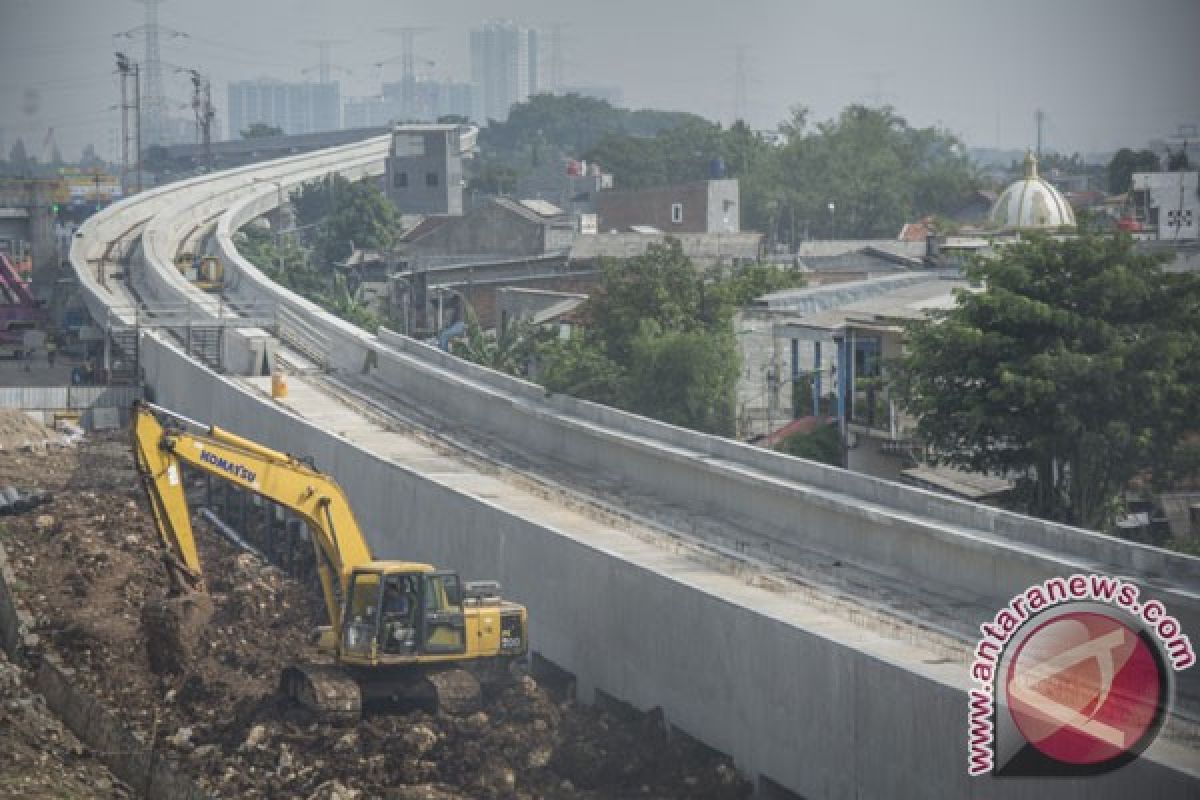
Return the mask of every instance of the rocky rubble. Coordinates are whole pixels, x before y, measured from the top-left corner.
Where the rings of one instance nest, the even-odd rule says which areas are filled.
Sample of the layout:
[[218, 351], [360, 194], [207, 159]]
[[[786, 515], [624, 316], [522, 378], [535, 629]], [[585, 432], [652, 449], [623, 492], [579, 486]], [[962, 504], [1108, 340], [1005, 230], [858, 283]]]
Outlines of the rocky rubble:
[[483, 710], [462, 718], [400, 708], [369, 713], [355, 725], [341, 727], [321, 722], [275, 693], [279, 672], [290, 661], [312, 656], [307, 633], [325, 616], [318, 593], [198, 526], [197, 536], [208, 579], [212, 615], [193, 649], [172, 663], [152, 663], [148, 649], [159, 655], [162, 638], [143, 624], [144, 609], [164, 597], [166, 584], [150, 516], [144, 509], [126, 445], [119, 439], [87, 440], [74, 450], [52, 450], [40, 455], [0, 453], [0, 483], [30, 469], [32, 460], [39, 459], [41, 480], [54, 499], [38, 511], [54, 519], [39, 525], [34, 514], [7, 518], [9, 551], [39, 638], [77, 672], [77, 680], [122, 714], [148, 744], [222, 798], [267, 798], [447, 800], [454, 798], [735, 798], [748, 796], [748, 786], [725, 760], [668, 729], [660, 715], [620, 716], [574, 703], [564, 692], [542, 686], [530, 676], [485, 700]]
[[125, 798], [133, 796], [46, 708], [44, 699], [30, 688], [31, 676], [27, 671], [8, 661], [0, 649], [0, 798], [25, 798], [32, 800], [55, 798]]

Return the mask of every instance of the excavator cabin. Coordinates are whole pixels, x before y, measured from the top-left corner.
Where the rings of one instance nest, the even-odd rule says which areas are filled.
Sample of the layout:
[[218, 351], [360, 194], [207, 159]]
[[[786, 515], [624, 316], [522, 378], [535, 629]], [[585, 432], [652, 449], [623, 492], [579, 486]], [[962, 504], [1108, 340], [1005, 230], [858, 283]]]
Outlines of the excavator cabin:
[[[370, 566], [354, 570], [349, 581], [338, 651], [343, 663], [360, 665], [399, 664], [440, 659], [455, 660], [467, 653], [469, 640], [481, 651], [517, 655], [525, 651], [520, 607], [503, 601], [491, 591], [496, 584], [462, 584], [457, 573], [436, 570], [429, 565], [406, 562], [375, 562]], [[489, 606], [500, 612], [497, 620], [479, 610]]]

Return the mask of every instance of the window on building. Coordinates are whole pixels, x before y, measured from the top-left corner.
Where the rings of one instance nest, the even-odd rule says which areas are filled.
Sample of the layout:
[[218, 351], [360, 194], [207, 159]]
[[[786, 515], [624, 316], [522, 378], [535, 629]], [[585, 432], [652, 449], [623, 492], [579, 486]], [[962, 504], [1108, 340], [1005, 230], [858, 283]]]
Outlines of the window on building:
[[393, 175], [394, 188], [406, 188], [408, 185], [408, 176], [406, 172], [395, 172]]
[[683, 219], [683, 205], [680, 203], [674, 203], [671, 207], [671, 221], [674, 223], [682, 223]]
[[439, 182], [439, 178], [438, 173], [434, 172], [430, 172], [426, 174], [426, 185], [429, 187], [434, 187], [438, 186]]

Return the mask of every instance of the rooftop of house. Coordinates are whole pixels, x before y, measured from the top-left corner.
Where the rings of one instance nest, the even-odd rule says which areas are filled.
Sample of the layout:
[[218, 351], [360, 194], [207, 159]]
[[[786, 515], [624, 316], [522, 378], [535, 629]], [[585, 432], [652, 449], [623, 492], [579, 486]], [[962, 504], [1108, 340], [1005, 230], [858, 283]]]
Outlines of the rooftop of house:
[[773, 310], [788, 311], [798, 315], [787, 327], [807, 330], [826, 339], [829, 333], [849, 327], [894, 328], [904, 321], [923, 318], [932, 310], [953, 308], [955, 304], [954, 290], [970, 288], [968, 282], [959, 278], [957, 271], [925, 271], [817, 287], [788, 290], [765, 295], [755, 303]]

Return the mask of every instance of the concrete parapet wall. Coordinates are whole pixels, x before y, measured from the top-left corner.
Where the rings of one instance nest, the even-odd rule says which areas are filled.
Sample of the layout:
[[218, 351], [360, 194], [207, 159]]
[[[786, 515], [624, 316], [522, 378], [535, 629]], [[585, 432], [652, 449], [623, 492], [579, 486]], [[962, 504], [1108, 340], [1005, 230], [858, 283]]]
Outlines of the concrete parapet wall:
[[1196, 777], [1145, 758], [1112, 775], [1091, 780], [1001, 781], [967, 778], [965, 672], [960, 664], [927, 664], [918, 669], [862, 649], [860, 632], [794, 622], [783, 607], [750, 607], [718, 590], [726, 578], [680, 577], [627, 558], [609, 548], [505, 510], [388, 461], [295, 416], [264, 397], [221, 380], [149, 334], [144, 339], [147, 374], [160, 401], [183, 414], [223, 426], [289, 452], [311, 456], [344, 487], [377, 557], [418, 559], [456, 569], [467, 578], [498, 578], [509, 596], [530, 608], [532, 646], [541, 655], [573, 673], [585, 697], [597, 688], [642, 710], [661, 705], [671, 724], [733, 757], [743, 770], [810, 798], [983, 798], [1185, 796], [1196, 789]]

